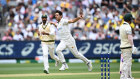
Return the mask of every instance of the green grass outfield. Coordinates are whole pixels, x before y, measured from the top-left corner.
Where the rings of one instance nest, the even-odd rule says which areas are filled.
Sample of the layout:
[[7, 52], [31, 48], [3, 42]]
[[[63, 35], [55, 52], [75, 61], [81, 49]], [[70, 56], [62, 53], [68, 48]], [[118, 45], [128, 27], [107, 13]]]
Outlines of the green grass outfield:
[[[43, 64], [41, 63], [42, 64], [34, 63], [30, 63], [28, 64], [0, 64], [0, 79], [100, 79], [100, 73], [101, 75], [100, 68], [100, 63], [93, 63], [93, 70], [92, 72], [88, 72], [87, 67], [84, 63], [68, 63], [69, 67], [69, 69], [65, 71], [59, 71], [60, 66], [56, 67], [55, 68], [54, 63], [50, 63], [50, 70], [49, 68], [50, 74], [44, 74], [43, 71]], [[111, 73], [110, 71], [111, 77], [110, 79], [119, 79], [119, 63], [111, 63], [110, 65], [111, 69], [110, 67]], [[140, 63], [133, 63], [132, 68], [133, 77], [136, 79], [140, 79]]]

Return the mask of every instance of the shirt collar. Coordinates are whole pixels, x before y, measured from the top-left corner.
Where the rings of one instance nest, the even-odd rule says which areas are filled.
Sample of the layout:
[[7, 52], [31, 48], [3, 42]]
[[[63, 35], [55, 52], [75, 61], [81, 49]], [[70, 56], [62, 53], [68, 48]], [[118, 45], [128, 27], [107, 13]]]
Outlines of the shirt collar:
[[124, 23], [129, 24], [128, 22], [124, 21]]
[[45, 25], [44, 26], [42, 22], [42, 27], [44, 30], [47, 26], [49, 22], [47, 20]]

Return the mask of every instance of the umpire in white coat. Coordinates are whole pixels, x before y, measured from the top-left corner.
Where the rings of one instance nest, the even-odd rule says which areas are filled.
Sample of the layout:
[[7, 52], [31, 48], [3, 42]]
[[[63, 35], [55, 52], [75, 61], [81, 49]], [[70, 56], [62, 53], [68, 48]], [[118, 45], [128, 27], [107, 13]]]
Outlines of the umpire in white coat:
[[124, 23], [123, 23], [121, 27], [120, 25], [120, 35], [121, 43], [120, 47], [122, 54], [123, 62], [121, 68], [120, 75], [121, 73], [120, 78], [121, 79], [133, 79], [132, 76], [131, 72], [132, 58], [132, 53], [135, 53], [136, 51], [136, 47], [134, 46], [132, 33], [132, 29], [130, 25], [130, 24], [133, 20], [133, 18], [131, 14], [132, 13], [126, 13], [124, 17]]
[[52, 59], [54, 59], [56, 61], [56, 65], [55, 63], [56, 67], [59, 61], [59, 58], [54, 54], [54, 50], [55, 36], [55, 30], [54, 26], [47, 21], [47, 15], [42, 15], [42, 23], [43, 24], [39, 25], [39, 32], [38, 33], [40, 37], [42, 47], [43, 53], [44, 68], [44, 73], [49, 74], [49, 70], [47, 69], [49, 69], [48, 56], [48, 51], [50, 55]]

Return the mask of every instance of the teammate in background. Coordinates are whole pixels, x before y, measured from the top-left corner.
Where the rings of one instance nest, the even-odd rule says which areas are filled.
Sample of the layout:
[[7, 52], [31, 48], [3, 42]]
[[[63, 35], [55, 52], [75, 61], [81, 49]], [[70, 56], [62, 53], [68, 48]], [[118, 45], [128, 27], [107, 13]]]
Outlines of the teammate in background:
[[128, 14], [125, 14], [124, 19], [124, 23], [123, 23], [121, 27], [120, 25], [120, 35], [121, 43], [120, 47], [122, 54], [123, 62], [122, 63], [122, 67], [120, 64], [120, 70], [121, 68], [120, 72], [121, 76], [120, 74], [120, 79], [133, 79], [132, 76], [131, 72], [132, 58], [132, 53], [136, 53], [137, 50], [135, 46], [134, 45], [133, 41], [132, 30], [130, 24], [132, 22], [133, 18], [131, 14], [130, 13], [126, 13]]
[[51, 22], [53, 23], [51, 24], [53, 24], [57, 27], [59, 36], [60, 38], [60, 42], [56, 49], [56, 53], [57, 53], [60, 60], [62, 64], [62, 67], [58, 70], [63, 70], [68, 69], [68, 64], [67, 66], [63, 53], [62, 55], [62, 50], [66, 49], [64, 48], [69, 48], [69, 49], [75, 57], [80, 59], [82, 60], [87, 64], [89, 72], [90, 71], [92, 71], [92, 61], [89, 60], [80, 53], [78, 51], [76, 45], [75, 40], [72, 36], [70, 30], [68, 26], [69, 23], [73, 23], [77, 21], [78, 21], [78, 20], [83, 18], [82, 14], [78, 17], [71, 20], [66, 19], [62, 18], [62, 12], [58, 10], [55, 12], [55, 17], [58, 22], [58, 23]]
[[42, 47], [43, 53], [44, 68], [44, 73], [49, 74], [49, 70], [47, 69], [49, 69], [48, 56], [48, 51], [50, 54], [51, 58], [55, 60], [56, 61], [55, 66], [57, 66], [59, 61], [59, 58], [54, 54], [54, 50], [55, 36], [55, 30], [54, 25], [50, 24], [47, 20], [47, 15], [42, 15], [42, 23], [43, 24], [39, 25], [39, 33], [38, 33], [40, 37]]

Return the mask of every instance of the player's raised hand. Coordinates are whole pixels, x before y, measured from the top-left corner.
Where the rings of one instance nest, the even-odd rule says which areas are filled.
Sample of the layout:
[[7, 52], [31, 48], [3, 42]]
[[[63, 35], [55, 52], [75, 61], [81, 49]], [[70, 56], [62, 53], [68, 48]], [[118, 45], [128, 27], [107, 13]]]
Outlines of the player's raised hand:
[[75, 18], [68, 21], [68, 23], [73, 23], [78, 21], [78, 20], [83, 18], [83, 13], [81, 9], [79, 16], [78, 14], [78, 17]]
[[83, 18], [83, 14], [80, 14], [79, 17], [81, 20]]

